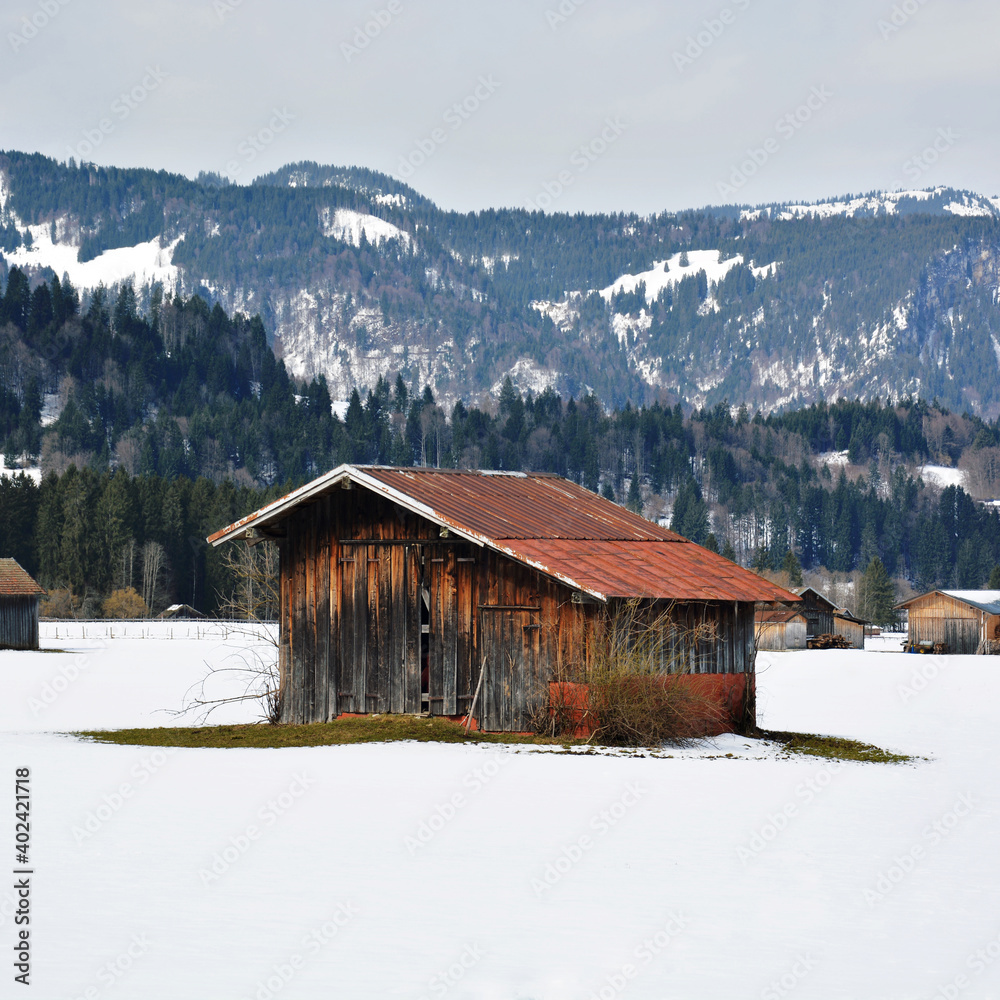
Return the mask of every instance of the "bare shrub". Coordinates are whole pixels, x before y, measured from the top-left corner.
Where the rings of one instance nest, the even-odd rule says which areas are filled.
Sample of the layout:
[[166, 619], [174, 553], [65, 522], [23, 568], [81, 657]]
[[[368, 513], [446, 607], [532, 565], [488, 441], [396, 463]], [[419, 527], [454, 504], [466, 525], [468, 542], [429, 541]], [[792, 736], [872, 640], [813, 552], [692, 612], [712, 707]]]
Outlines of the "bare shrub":
[[550, 727], [555, 732], [592, 728], [595, 740], [612, 745], [652, 745], [668, 742], [681, 742], [726, 729], [731, 713], [711, 691], [692, 683], [694, 674], [710, 646], [721, 642], [715, 622], [688, 621], [677, 606], [630, 599], [608, 607], [599, 621], [587, 666], [581, 679], [586, 683], [586, 700], [582, 700], [580, 686], [560, 679], [550, 686]]
[[[279, 633], [275, 623], [280, 607], [279, 556], [274, 542], [264, 542], [256, 545], [234, 545], [226, 548], [222, 562], [236, 582], [232, 593], [221, 596], [220, 613], [234, 622], [229, 629], [249, 640], [228, 658], [225, 666], [210, 666], [207, 674], [188, 694], [184, 706], [176, 715], [199, 711], [202, 721], [220, 707], [249, 701], [260, 703], [263, 721], [276, 725], [281, 719], [282, 702], [278, 656]], [[207, 690], [216, 680], [225, 680], [231, 674], [242, 680], [242, 690], [233, 695], [215, 697]]]

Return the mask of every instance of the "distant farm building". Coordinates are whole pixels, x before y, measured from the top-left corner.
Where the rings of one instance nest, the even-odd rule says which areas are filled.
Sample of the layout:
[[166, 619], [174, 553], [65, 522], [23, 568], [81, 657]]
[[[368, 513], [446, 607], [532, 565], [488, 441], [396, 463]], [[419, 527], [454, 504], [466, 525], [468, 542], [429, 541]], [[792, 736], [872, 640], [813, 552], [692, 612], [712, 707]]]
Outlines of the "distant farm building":
[[759, 650], [780, 651], [806, 648], [807, 632], [806, 619], [800, 610], [793, 608], [765, 608], [757, 611], [755, 618], [758, 646]]
[[813, 588], [805, 588], [797, 592], [802, 601], [801, 611], [806, 621], [807, 627], [806, 635], [808, 639], [822, 635], [834, 633], [834, 615], [837, 610], [836, 606], [822, 594]]
[[727, 560], [556, 475], [344, 465], [209, 537], [209, 542], [274, 539], [280, 548], [280, 662], [283, 722], [324, 721], [352, 713], [420, 713], [457, 718], [472, 717], [481, 730], [525, 731], [551, 701], [559, 681], [586, 676], [605, 615], [634, 600], [647, 618], [664, 610], [675, 627], [666, 628], [659, 648], [664, 671], [698, 676], [684, 677], [723, 703], [733, 727], [752, 722], [755, 604], [797, 603], [794, 595]]
[[39, 616], [39, 599], [47, 594], [26, 571], [12, 558], [0, 558], [0, 649], [34, 650], [39, 648], [38, 620]]
[[897, 607], [908, 610], [908, 635], [907, 648], [957, 654], [1000, 653], [1000, 591], [992, 590], [966, 591], [936, 590], [902, 603]]
[[853, 648], [861, 650], [865, 649], [865, 628], [872, 623], [853, 615], [848, 609], [838, 609], [834, 615], [834, 634], [840, 635], [848, 639], [851, 643]]
[[161, 620], [198, 620], [205, 619], [206, 616], [188, 604], [175, 604], [170, 606], [156, 617]]

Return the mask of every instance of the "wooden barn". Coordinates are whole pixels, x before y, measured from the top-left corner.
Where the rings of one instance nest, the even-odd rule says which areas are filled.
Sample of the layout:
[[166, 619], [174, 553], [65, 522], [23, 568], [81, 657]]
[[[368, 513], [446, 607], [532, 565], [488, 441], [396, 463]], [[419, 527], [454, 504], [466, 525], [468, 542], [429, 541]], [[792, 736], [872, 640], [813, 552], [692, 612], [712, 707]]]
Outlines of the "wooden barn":
[[13, 558], [0, 558], [0, 649], [38, 650], [39, 646], [39, 599], [47, 594], [24, 569]]
[[780, 651], [806, 648], [807, 638], [807, 627], [806, 618], [800, 609], [786, 607], [762, 608], [757, 611], [755, 618], [757, 634], [758, 650]]
[[822, 635], [835, 633], [834, 622], [834, 614], [839, 609], [822, 594], [813, 588], [805, 588], [797, 592], [803, 603], [801, 610], [807, 624], [807, 639]]
[[554, 683], [584, 676], [604, 610], [637, 598], [648, 611], [665, 610], [679, 624], [701, 628], [697, 643], [663, 652], [665, 669], [704, 676], [705, 686], [742, 713], [753, 700], [755, 602], [796, 603], [797, 597], [741, 567], [566, 480], [554, 475], [344, 465], [209, 537], [214, 546], [233, 540], [275, 539], [280, 550], [280, 663], [283, 722], [324, 721], [355, 713], [424, 713], [459, 718], [470, 714], [480, 728], [493, 731], [525, 731], [541, 700], [547, 706]]
[[838, 609], [834, 614], [834, 634], [840, 635], [848, 639], [852, 643], [852, 648], [861, 650], [865, 649], [865, 628], [871, 623], [854, 615], [847, 609]]
[[955, 654], [1000, 653], [1000, 591], [992, 590], [966, 591], [952, 591], [936, 590], [902, 603], [897, 607], [908, 610], [908, 648], [915, 649], [922, 647]]

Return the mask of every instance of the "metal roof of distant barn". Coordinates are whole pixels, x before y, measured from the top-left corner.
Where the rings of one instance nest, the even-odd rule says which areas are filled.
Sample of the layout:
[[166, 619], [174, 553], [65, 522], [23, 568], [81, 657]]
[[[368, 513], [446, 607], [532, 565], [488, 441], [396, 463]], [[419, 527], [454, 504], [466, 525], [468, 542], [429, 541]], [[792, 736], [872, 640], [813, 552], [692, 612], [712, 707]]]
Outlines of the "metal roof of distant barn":
[[560, 476], [546, 474], [344, 465], [208, 537], [214, 546], [283, 520], [292, 510], [350, 482], [366, 488], [476, 544], [492, 548], [601, 599], [612, 597], [654, 597], [689, 601], [798, 602], [798, 597], [712, 552], [617, 505]]
[[7, 597], [45, 596], [46, 592], [13, 558], [0, 558], [0, 598]]

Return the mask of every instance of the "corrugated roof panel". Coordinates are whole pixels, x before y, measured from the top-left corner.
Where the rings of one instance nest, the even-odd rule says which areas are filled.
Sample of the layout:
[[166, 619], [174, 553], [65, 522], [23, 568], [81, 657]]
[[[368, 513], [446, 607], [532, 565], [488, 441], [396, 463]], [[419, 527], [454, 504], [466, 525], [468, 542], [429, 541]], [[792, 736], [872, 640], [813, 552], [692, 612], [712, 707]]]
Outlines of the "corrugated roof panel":
[[553, 574], [573, 580], [584, 589], [610, 597], [647, 597], [692, 601], [797, 602], [796, 596], [757, 575], [689, 541], [667, 542], [588, 541], [584, 546], [565, 540], [501, 540], [501, 544], [532, 564]]
[[681, 537], [569, 481], [556, 476], [526, 474], [510, 475], [484, 474], [478, 472], [372, 467], [360, 467], [360, 471], [434, 509], [441, 517], [490, 538], [641, 539], [677, 540]]

